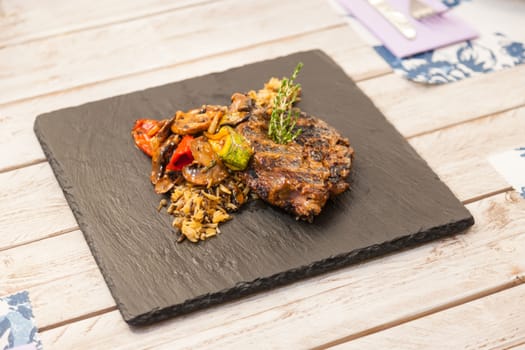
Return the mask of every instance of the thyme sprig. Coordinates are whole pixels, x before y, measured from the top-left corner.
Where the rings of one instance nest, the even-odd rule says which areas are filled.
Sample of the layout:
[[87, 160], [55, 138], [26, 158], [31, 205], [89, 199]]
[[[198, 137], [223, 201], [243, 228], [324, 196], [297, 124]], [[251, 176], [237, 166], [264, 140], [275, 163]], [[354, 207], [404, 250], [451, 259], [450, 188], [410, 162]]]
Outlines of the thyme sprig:
[[299, 62], [295, 68], [293, 73], [290, 78], [283, 77], [277, 93], [273, 100], [268, 132], [268, 136], [275, 142], [281, 144], [286, 144], [292, 141], [301, 134], [302, 130], [295, 128], [297, 120], [299, 115], [299, 111], [293, 108], [293, 104], [297, 101], [301, 88], [301, 84], [296, 84], [295, 80], [299, 72], [303, 66], [303, 62]]

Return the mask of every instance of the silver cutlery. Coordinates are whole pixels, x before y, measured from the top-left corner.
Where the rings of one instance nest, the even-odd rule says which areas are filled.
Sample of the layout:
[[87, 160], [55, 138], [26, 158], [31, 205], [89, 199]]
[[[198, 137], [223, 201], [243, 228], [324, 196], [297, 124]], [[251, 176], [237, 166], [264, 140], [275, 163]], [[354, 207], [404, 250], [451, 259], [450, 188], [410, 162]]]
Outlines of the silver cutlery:
[[417, 34], [415, 28], [404, 14], [394, 9], [384, 0], [368, 0], [368, 3], [372, 6], [388, 21], [403, 35], [410, 40], [414, 40]]

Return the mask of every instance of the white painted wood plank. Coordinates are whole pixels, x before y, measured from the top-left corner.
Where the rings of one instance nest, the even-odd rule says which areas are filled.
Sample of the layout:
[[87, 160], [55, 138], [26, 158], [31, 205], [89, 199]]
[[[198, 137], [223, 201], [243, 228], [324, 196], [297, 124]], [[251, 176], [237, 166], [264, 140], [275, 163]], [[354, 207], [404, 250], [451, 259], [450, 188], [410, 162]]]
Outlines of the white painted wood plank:
[[23, 243], [44, 238], [62, 232], [69, 231], [77, 226], [76, 221], [54, 176], [48, 163], [42, 163], [36, 165], [0, 174], [0, 250]]
[[330, 348], [334, 350], [367, 349], [372, 348], [393, 350], [398, 349], [408, 350], [433, 349], [507, 349], [518, 342], [522, 342], [525, 334], [525, 285], [520, 285], [462, 305], [367, 336]]
[[13, 45], [19, 45], [28, 41], [39, 40], [65, 33], [106, 25], [113, 24], [175, 9], [192, 5], [197, 5], [207, 2], [192, 0], [179, 0], [175, 1], [165, 0], [147, 0], [135, 1], [117, 0], [107, 1], [103, 3], [86, 0], [69, 1], [65, 0], [2, 0], [0, 4], [0, 48]]
[[5, 250], [0, 252], [0, 266], [2, 270], [0, 274], [0, 295], [4, 295], [9, 294], [32, 287], [45, 284], [55, 280], [93, 270], [95, 262], [80, 231], [76, 231], [71, 233], [35, 242], [29, 245], [21, 246], [13, 249]]
[[[31, 244], [0, 252], [0, 295], [10, 294], [23, 290], [29, 291], [33, 309], [39, 311], [35, 317], [37, 326], [41, 328], [76, 318], [83, 317], [91, 312], [100, 312], [100, 310], [115, 309], [115, 303], [109, 291], [80, 231], [75, 231], [64, 235], [42, 240]], [[86, 312], [87, 304], [90, 311]]]
[[410, 139], [411, 144], [433, 169], [447, 184], [459, 198], [475, 198], [484, 194], [494, 192], [510, 186], [500, 174], [488, 163], [487, 156], [518, 147], [524, 144], [525, 116], [525, 107], [500, 114], [472, 122], [467, 123]]
[[35, 316], [38, 327], [44, 328], [102, 310], [115, 308], [115, 303], [88, 247], [81, 232], [79, 230], [59, 236], [46, 239], [12, 249], [0, 251], [0, 296], [26, 290], [30, 293], [33, 308], [36, 312]]
[[343, 23], [342, 18], [323, 0], [303, 0], [299, 7], [294, 1], [267, 0], [263, 2], [249, 2], [242, 0], [224, 0], [203, 6], [191, 7], [106, 27], [67, 34], [41, 41], [30, 42], [23, 45], [0, 48], [0, 74], [2, 78], [0, 94], [0, 104], [50, 93], [162, 67], [201, 59], [205, 57], [243, 48]]
[[[269, 348], [304, 348], [321, 345], [333, 340], [365, 331], [382, 324], [404, 319], [414, 314], [431, 310], [455, 300], [466, 298], [501, 285], [515, 282], [525, 277], [525, 263], [522, 258], [525, 253], [525, 202], [514, 193], [507, 193], [482, 200], [468, 206], [476, 219], [477, 225], [466, 234], [443, 240], [356, 266], [343, 269], [271, 291], [167, 321], [141, 330], [130, 329], [115, 311], [43, 332], [44, 344], [54, 349], [82, 348], [89, 349], [103, 345], [113, 349], [150, 348], [160, 349], [187, 348], [249, 348], [259, 345]], [[75, 293], [74, 286], [64, 293]], [[49, 295], [49, 299], [61, 299], [56, 295]]]
[[520, 340], [517, 340], [516, 343], [517, 343], [516, 345], [512, 345], [508, 347], [504, 348], [500, 349], [502, 350], [504, 349], [507, 350], [511, 350], [509, 349], [516, 350], [521, 350], [525, 349], [525, 337]]
[[[33, 132], [33, 123], [36, 115], [58, 109], [168, 83], [192, 77], [243, 65], [263, 59], [268, 59], [289, 54], [294, 52], [321, 48], [338, 62], [353, 79], [360, 79], [389, 72], [391, 68], [360, 41], [354, 32], [344, 25], [335, 28], [298, 36], [252, 47], [248, 47], [234, 53], [215, 56], [185, 64], [169, 66], [160, 69], [118, 79], [103, 82], [36, 98], [6, 106], [0, 107], [0, 171], [2, 171], [43, 160], [44, 156]], [[10, 152], [14, 148], [18, 152]]]
[[[338, 37], [338, 43], [331, 43], [325, 46], [326, 43], [319, 43], [317, 47], [322, 49], [332, 57], [354, 81], [359, 81], [385, 75], [392, 72], [390, 67], [381, 57], [377, 55], [373, 49], [365, 44], [360, 42], [360, 39], [353, 39], [358, 35], [345, 26], [345, 32]], [[351, 43], [356, 46], [355, 48], [348, 44]], [[348, 35], [349, 31], [353, 35]]]
[[[40, 330], [44, 327], [52, 327], [60, 325], [62, 323], [89, 317], [90, 315], [115, 310], [116, 306], [114, 301], [98, 267], [91, 263], [90, 264], [92, 268], [83, 272], [63, 277], [39, 285], [23, 287], [29, 292], [33, 310], [38, 310], [38, 314], [35, 314], [35, 321]], [[90, 305], [88, 308], [79, 305], [84, 304]], [[82, 253], [79, 259], [89, 259], [82, 256]], [[59, 299], [49, 298], [54, 295]], [[45, 270], [41, 274], [46, 275]]]
[[525, 105], [525, 64], [516, 67], [474, 77], [450, 84], [435, 86], [414, 83], [392, 74], [361, 82], [357, 84], [372, 98], [374, 102], [386, 116], [404, 136], [408, 137], [483, 116]]

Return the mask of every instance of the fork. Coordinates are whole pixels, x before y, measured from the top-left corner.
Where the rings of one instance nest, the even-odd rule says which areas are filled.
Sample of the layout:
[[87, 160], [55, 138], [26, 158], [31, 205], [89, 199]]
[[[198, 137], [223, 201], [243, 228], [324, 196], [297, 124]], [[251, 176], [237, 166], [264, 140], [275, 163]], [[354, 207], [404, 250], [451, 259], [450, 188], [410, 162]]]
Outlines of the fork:
[[430, 17], [439, 13], [438, 12], [433, 8], [425, 3], [419, 0], [410, 0], [410, 10], [411, 16], [417, 20], [419, 20]]

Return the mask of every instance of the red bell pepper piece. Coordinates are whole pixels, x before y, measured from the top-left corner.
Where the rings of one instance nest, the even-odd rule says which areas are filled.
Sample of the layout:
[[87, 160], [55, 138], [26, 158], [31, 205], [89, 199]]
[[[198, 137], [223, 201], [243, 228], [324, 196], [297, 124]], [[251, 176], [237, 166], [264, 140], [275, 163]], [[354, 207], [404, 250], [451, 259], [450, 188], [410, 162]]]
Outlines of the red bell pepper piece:
[[137, 146], [140, 149], [146, 154], [151, 157], [153, 153], [153, 147], [151, 141], [159, 131], [163, 125], [163, 121], [147, 119], [141, 119], [136, 121], [134, 126], [132, 130], [132, 135]]
[[190, 135], [185, 135], [181, 141], [172, 155], [170, 160], [166, 168], [167, 170], [174, 171], [180, 171], [185, 166], [192, 163], [194, 159], [193, 154], [192, 156], [190, 145], [194, 138]]

